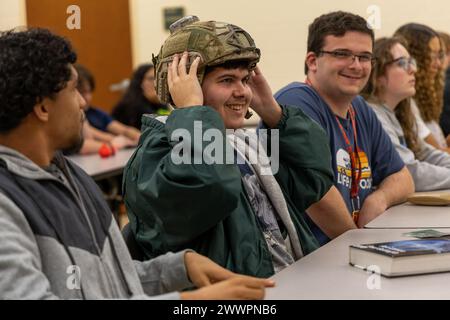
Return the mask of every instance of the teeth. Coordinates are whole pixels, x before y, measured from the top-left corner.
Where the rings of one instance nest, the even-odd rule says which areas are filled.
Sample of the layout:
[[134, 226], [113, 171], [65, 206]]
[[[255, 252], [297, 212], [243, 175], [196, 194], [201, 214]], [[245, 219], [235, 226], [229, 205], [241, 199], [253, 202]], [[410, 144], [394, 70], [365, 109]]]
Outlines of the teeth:
[[243, 107], [242, 105], [228, 105], [226, 106], [235, 111], [240, 111]]

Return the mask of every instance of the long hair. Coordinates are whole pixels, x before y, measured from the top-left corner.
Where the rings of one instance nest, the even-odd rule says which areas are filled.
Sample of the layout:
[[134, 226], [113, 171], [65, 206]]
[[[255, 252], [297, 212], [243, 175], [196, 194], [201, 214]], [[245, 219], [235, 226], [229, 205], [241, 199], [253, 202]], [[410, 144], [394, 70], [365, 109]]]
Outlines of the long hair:
[[144, 77], [147, 72], [154, 67], [152, 64], [143, 64], [136, 69], [133, 74], [131, 79], [130, 84], [123, 96], [121, 100], [117, 104], [118, 106], [122, 104], [129, 106], [149, 106], [153, 107], [153, 105], [144, 95], [143, 90], [141, 86]]
[[407, 43], [406, 47], [411, 55], [415, 58], [417, 62], [416, 83], [415, 87], [416, 91], [414, 98], [420, 111], [421, 116], [425, 122], [434, 121], [439, 122], [440, 115], [442, 111], [444, 82], [443, 73], [439, 72], [434, 76], [430, 75], [428, 68], [432, 61], [430, 54], [429, 41], [436, 37], [440, 40], [438, 33], [429, 27], [421, 24], [414, 23], [410, 23], [402, 26], [395, 32], [395, 36], [403, 37]]
[[[376, 59], [376, 63], [373, 68], [368, 83], [361, 93], [363, 97], [370, 102], [378, 104], [384, 104], [380, 97], [383, 89], [377, 80], [380, 77], [385, 75], [387, 67], [393, 59], [391, 52], [392, 47], [397, 44], [406, 45], [402, 39], [393, 37], [395, 38], [380, 38], [375, 41], [373, 54]], [[399, 102], [395, 110], [396, 117], [400, 123], [403, 131], [407, 146], [416, 154], [419, 150], [417, 128], [415, 118], [411, 110], [410, 98], [406, 98]]]

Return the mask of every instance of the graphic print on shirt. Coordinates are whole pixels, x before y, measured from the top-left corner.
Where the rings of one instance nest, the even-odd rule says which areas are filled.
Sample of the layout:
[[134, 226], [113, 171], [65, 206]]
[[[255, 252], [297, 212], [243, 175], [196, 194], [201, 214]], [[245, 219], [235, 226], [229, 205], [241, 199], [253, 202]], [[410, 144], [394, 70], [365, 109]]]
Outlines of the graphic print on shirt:
[[[341, 148], [337, 151], [336, 155], [337, 177], [337, 183], [351, 190], [352, 176], [352, 171], [350, 155], [346, 150]], [[371, 170], [366, 153], [360, 150], [358, 154], [361, 165], [361, 170], [362, 172], [359, 187], [364, 190], [372, 188], [372, 177]]]

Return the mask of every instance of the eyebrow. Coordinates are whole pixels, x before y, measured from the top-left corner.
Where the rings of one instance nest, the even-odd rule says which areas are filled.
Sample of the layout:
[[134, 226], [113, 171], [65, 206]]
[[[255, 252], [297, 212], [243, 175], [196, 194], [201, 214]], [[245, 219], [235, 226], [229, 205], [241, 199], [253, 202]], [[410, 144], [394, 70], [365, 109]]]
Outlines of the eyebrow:
[[[230, 77], [234, 79], [237, 79], [241, 77], [235, 76], [237, 75], [230, 73], [226, 73], [228, 74], [224, 74], [218, 77], [218, 79], [227, 78], [225, 77]], [[249, 76], [250, 76], [250, 72], [249, 72], [242, 78], [245, 78]]]
[[343, 51], [350, 52], [358, 54], [372, 54], [374, 53], [370, 51], [366, 51], [356, 52], [346, 48], [337, 48], [333, 50], [330, 51]]

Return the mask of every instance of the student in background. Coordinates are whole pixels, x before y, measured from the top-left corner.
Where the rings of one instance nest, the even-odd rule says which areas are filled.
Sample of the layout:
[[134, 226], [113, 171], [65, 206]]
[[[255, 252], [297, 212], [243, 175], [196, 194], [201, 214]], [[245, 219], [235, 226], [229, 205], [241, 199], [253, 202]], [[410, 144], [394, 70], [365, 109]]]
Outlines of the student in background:
[[154, 68], [153, 64], [143, 64], [136, 69], [133, 74], [129, 86], [120, 101], [114, 108], [112, 112], [112, 117], [118, 121], [129, 126], [132, 126], [140, 130], [141, 126], [141, 118], [143, 114], [169, 115], [169, 111], [167, 105], [161, 104], [156, 93], [155, 87]]
[[[279, 103], [297, 106], [323, 127], [328, 136], [332, 157], [332, 166], [334, 170], [335, 183], [355, 221], [361, 227], [378, 216], [391, 206], [403, 202], [414, 189], [413, 181], [408, 171], [374, 113], [359, 94], [366, 84], [371, 72], [373, 60], [372, 52], [374, 39], [373, 31], [362, 17], [346, 12], [339, 11], [323, 15], [315, 19], [309, 28], [306, 62], [306, 83], [293, 82], [279, 91], [274, 95]], [[309, 222], [316, 236], [323, 242], [327, 241], [322, 232], [314, 223]]]
[[405, 48], [405, 44], [399, 38], [383, 38], [375, 41], [374, 56], [377, 62], [373, 69], [367, 85], [363, 91], [363, 95], [375, 112], [399, 154], [409, 170], [415, 182], [416, 191], [427, 191], [443, 189], [450, 189], [450, 155], [426, 143], [418, 136], [415, 118], [411, 110], [410, 100], [415, 94], [415, 83], [416, 63]]
[[125, 125], [115, 120], [107, 113], [91, 105], [93, 92], [95, 89], [95, 80], [92, 74], [88, 69], [78, 63], [75, 67], [79, 75], [78, 90], [86, 101], [85, 113], [90, 125], [98, 130], [109, 133], [116, 136], [121, 135], [130, 140], [136, 145], [140, 136], [140, 131], [133, 127]]
[[445, 137], [446, 137], [447, 145], [450, 145], [450, 70], [449, 66], [450, 58], [450, 34], [443, 32], [438, 32], [443, 44], [443, 48], [445, 49], [446, 56], [443, 68], [444, 74], [444, 89], [443, 104], [443, 108], [440, 119], [440, 125]]
[[439, 125], [439, 121], [443, 105], [443, 64], [445, 60], [445, 53], [440, 39], [438, 33], [426, 25], [415, 23], [409, 23], [402, 26], [395, 32], [394, 36], [401, 37], [406, 40], [407, 49], [410, 54], [417, 62], [416, 82], [415, 86], [416, 92], [411, 104], [413, 113], [415, 114], [418, 125], [418, 129], [419, 137], [436, 148], [449, 152], [446, 139]]
[[220, 267], [207, 258], [189, 250], [175, 254], [171, 253], [145, 262], [132, 261], [122, 236], [95, 182], [75, 165], [63, 157], [60, 151], [81, 144], [85, 101], [77, 90], [77, 73], [73, 66], [77, 58], [68, 41], [44, 29], [31, 29], [26, 31], [0, 33], [0, 133], [0, 233], [2, 237], [0, 244], [0, 299], [149, 299], [151, 295], [180, 290], [194, 286], [203, 287], [197, 290], [180, 293], [173, 292], [156, 298], [178, 299], [228, 299], [241, 298], [256, 299], [264, 297], [264, 287], [274, 285], [271, 281], [236, 275]]
[[87, 119], [85, 119], [83, 125], [83, 144], [79, 150], [74, 150], [70, 153], [64, 153], [67, 155], [77, 153], [84, 155], [89, 154], [99, 153], [101, 149], [108, 148], [108, 154], [113, 155], [117, 151], [128, 147], [132, 147], [136, 146], [136, 142], [122, 135], [114, 135], [110, 133], [99, 130], [90, 125]]

